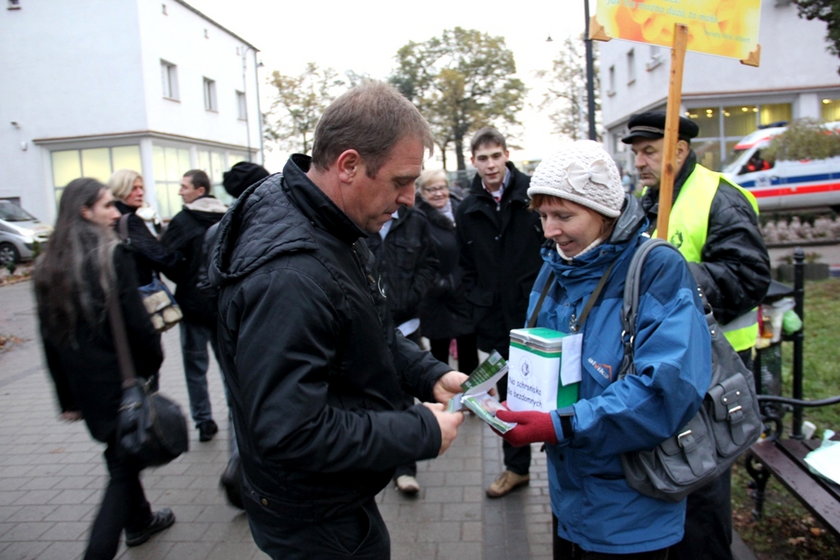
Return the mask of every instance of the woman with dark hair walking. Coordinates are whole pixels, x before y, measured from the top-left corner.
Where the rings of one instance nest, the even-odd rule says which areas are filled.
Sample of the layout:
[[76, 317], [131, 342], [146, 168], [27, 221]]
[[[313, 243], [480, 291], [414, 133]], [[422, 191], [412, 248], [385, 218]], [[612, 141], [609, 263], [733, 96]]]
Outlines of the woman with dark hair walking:
[[133, 258], [118, 241], [112, 225], [120, 216], [109, 188], [94, 179], [82, 178], [70, 182], [62, 194], [55, 229], [48, 247], [36, 265], [33, 277], [42, 339], [48, 367], [54, 383], [63, 420], [74, 421], [84, 419], [93, 438], [106, 444], [104, 455], [110, 478], [90, 533], [85, 559], [112, 559], [116, 556], [121, 532], [125, 530], [127, 547], [145, 543], [154, 534], [172, 525], [175, 519], [171, 510], [166, 508], [153, 513], [144, 493], [139, 476], [142, 467], [121, 456], [116, 446], [116, 423], [122, 390], [122, 379], [108, 315], [108, 305], [114, 298], [122, 309], [131, 354], [138, 377], [147, 378], [155, 376], [163, 358], [159, 334], [153, 328], [139, 295]]

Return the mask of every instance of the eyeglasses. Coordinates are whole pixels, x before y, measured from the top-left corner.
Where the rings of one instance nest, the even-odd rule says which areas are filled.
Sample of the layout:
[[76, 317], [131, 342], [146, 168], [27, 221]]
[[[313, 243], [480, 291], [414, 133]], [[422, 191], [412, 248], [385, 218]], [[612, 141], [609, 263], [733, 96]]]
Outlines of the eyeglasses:
[[440, 192], [448, 191], [448, 186], [444, 185], [439, 185], [441, 186], [437, 186], [425, 187], [422, 189], [424, 193], [432, 194]]

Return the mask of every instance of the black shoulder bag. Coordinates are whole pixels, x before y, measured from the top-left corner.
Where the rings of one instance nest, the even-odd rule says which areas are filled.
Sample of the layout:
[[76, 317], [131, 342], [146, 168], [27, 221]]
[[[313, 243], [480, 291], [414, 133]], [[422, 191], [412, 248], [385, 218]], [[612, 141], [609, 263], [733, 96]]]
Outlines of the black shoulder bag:
[[175, 402], [156, 391], [150, 391], [148, 385], [136, 377], [122, 313], [116, 291], [109, 298], [109, 317], [121, 375], [123, 379], [123, 389], [121, 402], [117, 417], [117, 430], [116, 439], [118, 452], [143, 467], [166, 465], [189, 449], [188, 429], [186, 419], [179, 405]]
[[[745, 451], [758, 439], [763, 428], [752, 374], [723, 335], [701, 291], [712, 342], [712, 379], [699, 412], [679, 431], [652, 449], [622, 454], [622, 464], [628, 485], [644, 495], [668, 501], [678, 501], [723, 473]], [[632, 259], [626, 278], [622, 313], [624, 356], [617, 378], [635, 374], [633, 355], [636, 316], [639, 300], [640, 273], [647, 254], [656, 247], [663, 246], [679, 252], [674, 246], [660, 239], [651, 239], [638, 248]]]

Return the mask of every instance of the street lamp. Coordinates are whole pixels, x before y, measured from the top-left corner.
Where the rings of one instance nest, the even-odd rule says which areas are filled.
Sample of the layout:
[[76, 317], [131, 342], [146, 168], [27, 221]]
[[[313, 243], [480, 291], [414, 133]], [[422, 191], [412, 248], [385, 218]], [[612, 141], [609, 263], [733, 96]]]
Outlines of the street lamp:
[[592, 41], [589, 36], [589, 27], [590, 21], [588, 0], [583, 0], [585, 17], [585, 30], [584, 35], [586, 70], [586, 80], [588, 113], [588, 136], [590, 140], [596, 140], [597, 137], [595, 123], [595, 108], [594, 85], [594, 69], [592, 45]]

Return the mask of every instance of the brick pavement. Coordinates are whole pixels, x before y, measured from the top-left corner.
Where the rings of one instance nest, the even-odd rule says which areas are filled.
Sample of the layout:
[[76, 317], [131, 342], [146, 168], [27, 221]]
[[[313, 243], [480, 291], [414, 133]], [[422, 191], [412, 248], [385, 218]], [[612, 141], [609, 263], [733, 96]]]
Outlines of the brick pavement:
[[[93, 441], [82, 423], [69, 424], [58, 422], [54, 393], [45, 368], [37, 332], [30, 281], [0, 287], [0, 333], [22, 338], [0, 356], [0, 560], [75, 560], [82, 556], [88, 530], [106, 482], [102, 445]], [[531, 484], [501, 499], [489, 500], [483, 492], [501, 470], [501, 446], [498, 437], [473, 416], [463, 423], [458, 439], [442, 458], [418, 463], [418, 477], [422, 490], [417, 498], [406, 498], [389, 486], [376, 497], [391, 534], [393, 560], [462, 560], [551, 559], [550, 516], [545, 456], [534, 447]], [[191, 451], [169, 465], [143, 472], [145, 492], [153, 507], [172, 507], [178, 520], [174, 526], [138, 548], [128, 549], [122, 544], [116, 558], [124, 560], [244, 560], [267, 558], [253, 543], [244, 514], [226, 504], [217, 480], [228, 459], [227, 424], [221, 378], [213, 360], [209, 376], [213, 410], [221, 432], [210, 443], [198, 443], [196, 430], [192, 430]], [[188, 408], [177, 328], [163, 335], [166, 356], [161, 373], [161, 390]], [[756, 560], [736, 534], [733, 552], [736, 560]]]
[[[0, 332], [23, 338], [0, 356], [0, 559], [73, 560], [81, 557], [89, 527], [107, 479], [100, 444], [94, 443], [82, 423], [68, 424], [58, 422], [54, 394], [46, 373], [36, 330], [30, 281], [0, 288]], [[391, 534], [393, 559], [550, 559], [550, 524], [544, 456], [536, 451], [531, 485], [497, 501], [486, 498], [483, 491], [501, 469], [501, 441], [476, 418], [467, 418], [458, 439], [443, 457], [419, 463], [417, 477], [423, 489], [417, 498], [405, 498], [390, 486], [376, 497]], [[244, 514], [226, 504], [217, 482], [227, 459], [227, 425], [221, 380], [214, 362], [209, 376], [214, 412], [221, 431], [211, 443], [199, 443], [193, 429], [190, 452], [167, 466], [145, 471], [142, 480], [152, 507], [172, 507], [178, 520], [174, 526], [138, 548], [127, 549], [121, 545], [117, 558], [136, 560], [240, 559], [267, 558], [253, 544]], [[187, 407], [188, 400], [182, 371], [177, 328], [163, 335], [166, 357], [161, 374], [161, 390]]]

